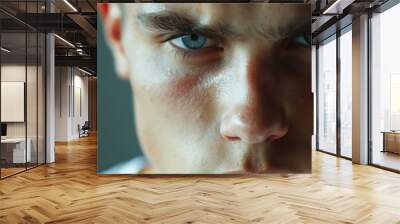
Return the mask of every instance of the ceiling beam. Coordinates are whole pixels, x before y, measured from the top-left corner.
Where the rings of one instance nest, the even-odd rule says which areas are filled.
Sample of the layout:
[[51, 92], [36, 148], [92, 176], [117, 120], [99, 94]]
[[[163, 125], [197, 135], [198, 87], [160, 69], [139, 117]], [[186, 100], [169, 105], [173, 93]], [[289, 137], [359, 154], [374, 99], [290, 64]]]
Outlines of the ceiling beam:
[[87, 35], [91, 37], [92, 38], [96, 38], [97, 32], [96, 28], [93, 27], [82, 15], [78, 14], [68, 14], [67, 16], [79, 26], [87, 33]]
[[94, 71], [96, 71], [97, 65], [96, 58], [88, 56], [55, 56], [55, 65], [58, 66], [74, 66], [87, 67]]

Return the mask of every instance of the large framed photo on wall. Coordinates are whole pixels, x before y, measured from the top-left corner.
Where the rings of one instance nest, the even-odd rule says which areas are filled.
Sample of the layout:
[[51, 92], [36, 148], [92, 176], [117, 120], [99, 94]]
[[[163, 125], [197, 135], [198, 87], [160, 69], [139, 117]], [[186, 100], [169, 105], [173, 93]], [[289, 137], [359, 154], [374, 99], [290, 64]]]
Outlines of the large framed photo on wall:
[[313, 131], [313, 97], [311, 89], [311, 9], [309, 4], [287, 3], [99, 3], [98, 32], [98, 125], [98, 172], [102, 174], [222, 174], [307, 173], [311, 172], [311, 138]]

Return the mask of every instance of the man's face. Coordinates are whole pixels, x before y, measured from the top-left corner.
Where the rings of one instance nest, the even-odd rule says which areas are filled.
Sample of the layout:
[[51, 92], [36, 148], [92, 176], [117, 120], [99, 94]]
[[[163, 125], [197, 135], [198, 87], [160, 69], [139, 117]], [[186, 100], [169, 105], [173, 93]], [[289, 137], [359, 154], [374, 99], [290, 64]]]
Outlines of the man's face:
[[143, 150], [157, 173], [190, 173], [269, 172], [279, 171], [298, 172], [309, 172], [311, 163], [312, 105], [310, 60], [311, 50], [309, 42], [310, 10], [307, 5], [293, 4], [218, 4], [202, 3], [180, 4], [148, 4], [137, 4], [111, 5], [111, 10], [124, 12], [122, 17], [118, 12], [110, 19], [121, 20], [121, 23], [109, 23], [108, 29], [120, 32], [112, 43], [118, 66], [123, 67], [123, 73], [130, 81], [134, 97], [134, 105], [137, 131]]

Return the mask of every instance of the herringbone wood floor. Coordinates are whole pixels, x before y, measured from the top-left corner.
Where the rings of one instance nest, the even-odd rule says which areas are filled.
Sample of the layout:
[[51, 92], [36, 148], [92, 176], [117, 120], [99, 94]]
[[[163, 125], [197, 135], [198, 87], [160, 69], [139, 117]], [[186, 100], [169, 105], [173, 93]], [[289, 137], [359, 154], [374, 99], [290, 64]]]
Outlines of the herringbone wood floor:
[[290, 175], [286, 177], [275, 175], [244, 177], [232, 176], [150, 177], [114, 176], [100, 176], [96, 174], [96, 137], [91, 137], [66, 144], [57, 144], [56, 151], [57, 163], [40, 167], [4, 180], [0, 181], [0, 223], [172, 223], [374, 223], [400, 223], [400, 175], [368, 166], [351, 165], [351, 162], [318, 152], [313, 152], [313, 173], [309, 175]]

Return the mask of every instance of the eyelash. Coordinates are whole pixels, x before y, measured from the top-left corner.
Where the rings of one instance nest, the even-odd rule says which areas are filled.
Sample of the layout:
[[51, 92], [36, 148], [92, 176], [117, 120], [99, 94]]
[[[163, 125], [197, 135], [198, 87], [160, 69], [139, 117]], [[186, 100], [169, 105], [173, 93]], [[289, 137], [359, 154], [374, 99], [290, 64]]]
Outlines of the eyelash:
[[296, 35], [284, 41], [286, 47], [295, 45], [296, 46], [307, 47], [311, 46], [311, 40], [307, 39], [310, 37], [306, 34], [298, 34], [300, 35]]
[[191, 32], [186, 33], [180, 33], [171, 35], [162, 40], [162, 43], [169, 43], [171, 45], [173, 45], [172, 50], [171, 48], [173, 55], [176, 57], [180, 57], [182, 61], [191, 57], [195, 56], [204, 50], [208, 48], [209, 48], [209, 46], [196, 49], [186, 49], [179, 47], [174, 44], [168, 42], [170, 42], [175, 39], [180, 38], [191, 35], [197, 35], [202, 36], [207, 38], [207, 42], [213, 42], [211, 41], [221, 42], [218, 39], [210, 37], [207, 35], [197, 32]]
[[[311, 45], [310, 41], [306, 38], [309, 36], [303, 34], [299, 34], [291, 37], [285, 40], [283, 40], [283, 47], [289, 49], [293, 49], [297, 47], [307, 47], [311, 46]], [[174, 52], [172, 52], [175, 57], [179, 57], [183, 60], [185, 60], [193, 56], [198, 53], [201, 50], [206, 48], [192, 49], [186, 49], [178, 47], [171, 43], [169, 44], [174, 45], [172, 49], [170, 49]], [[192, 33], [182, 33], [176, 34], [169, 36], [163, 40], [162, 39], [162, 43], [167, 43], [175, 39], [190, 35], [196, 34], [197, 35], [204, 36], [211, 41], [214, 39], [199, 33], [194, 32]]]
[[190, 35], [190, 33], [180, 33], [178, 34], [174, 34], [163, 39], [161, 42], [164, 43], [168, 42], [176, 38], [181, 37], [186, 35]]

